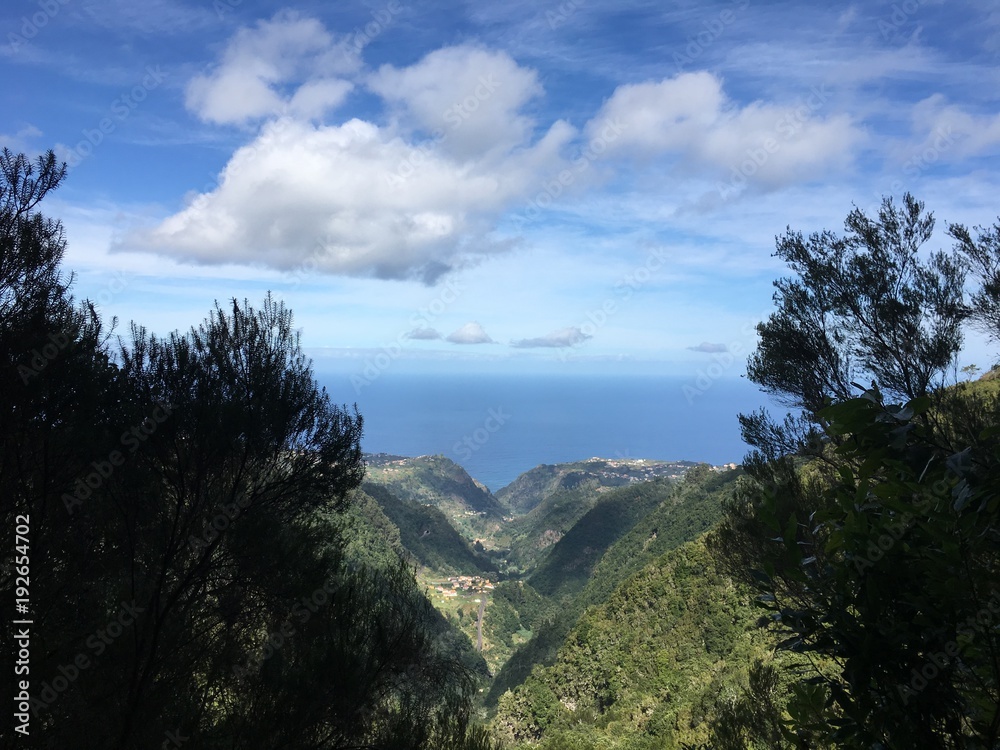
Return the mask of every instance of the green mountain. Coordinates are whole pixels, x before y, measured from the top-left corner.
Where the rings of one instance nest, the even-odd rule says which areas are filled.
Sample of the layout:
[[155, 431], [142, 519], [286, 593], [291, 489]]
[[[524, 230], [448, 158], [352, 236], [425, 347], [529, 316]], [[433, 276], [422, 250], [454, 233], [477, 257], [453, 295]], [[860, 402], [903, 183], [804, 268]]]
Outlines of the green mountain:
[[749, 665], [768, 660], [765, 644], [755, 624], [756, 615], [749, 592], [739, 589], [719, 570], [701, 538], [667, 553], [629, 578], [607, 602], [586, 612], [571, 630], [552, 665], [536, 668], [522, 684], [502, 696], [493, 725], [497, 734], [512, 743], [549, 750], [615, 747], [632, 750], [682, 747], [682, 743], [705, 743], [710, 737], [711, 722], [720, 712], [720, 705], [744, 693]]
[[[561, 490], [550, 496], [524, 517], [512, 522], [521, 550], [516, 548], [509, 553], [512, 560], [530, 565], [536, 557], [542, 560], [529, 579], [501, 582], [489, 598], [485, 626], [488, 645], [484, 654], [492, 669], [501, 669], [517, 649], [527, 649], [532, 655], [539, 643], [547, 645], [546, 652], [553, 653], [572, 620], [563, 616], [564, 611], [578, 612], [575, 598], [584, 587], [596, 562], [617, 539], [669, 496], [672, 480], [660, 479], [613, 489], [587, 487], [576, 490]], [[562, 536], [556, 543], [544, 544], [558, 534]]]
[[[621, 583], [670, 550], [698, 537], [719, 519], [723, 500], [739, 473], [688, 463], [591, 461], [533, 469], [497, 495], [511, 500], [515, 485], [523, 498], [532, 493], [540, 499], [522, 516], [504, 521], [501, 503], [452, 462], [442, 457], [404, 458], [381, 456], [369, 458], [369, 474], [363, 489], [375, 512], [367, 525], [433, 575], [425, 578], [434, 602], [456, 630], [464, 632], [470, 645], [479, 639], [475, 597], [483, 598], [482, 655], [496, 675], [483, 699], [494, 708], [505, 692], [518, 689], [534, 672], [551, 668], [588, 608], [604, 604]], [[495, 582], [494, 590], [450, 599], [432, 591], [442, 575], [481, 575]], [[505, 573], [497, 574], [493, 559], [472, 547], [471, 542], [483, 538], [492, 531], [491, 542], [510, 546], [492, 551]], [[648, 480], [639, 480], [641, 471], [653, 476]], [[667, 473], [684, 477], [678, 481], [663, 475]]]
[[580, 597], [584, 606], [591, 606], [605, 601], [623, 580], [663, 554], [711, 529], [722, 517], [723, 502], [730, 496], [738, 479], [744, 474], [741, 469], [718, 471], [702, 463], [690, 470], [682, 482], [673, 484], [669, 497], [643, 517], [608, 550], [595, 565]]
[[366, 482], [363, 486], [364, 492], [374, 500], [396, 531], [394, 536], [398, 538], [400, 546], [422, 567], [439, 574], [473, 574], [496, 571], [496, 566], [485, 554], [475, 551], [466, 539], [461, 536], [438, 508], [398, 498], [384, 486]]
[[429, 541], [415, 545], [405, 522], [408, 504], [394, 497], [383, 488], [365, 485], [351, 494], [352, 501], [345, 512], [326, 516], [342, 528], [348, 542], [343, 552], [352, 565], [363, 566], [377, 575], [396, 577], [396, 585], [405, 598], [405, 603], [439, 642], [443, 651], [455, 658], [479, 680], [485, 680], [489, 673], [488, 666], [465, 633], [433, 606], [421, 582], [408, 570], [403, 574], [398, 571], [401, 561], [417, 560], [421, 564], [431, 568], [424, 560], [438, 560], [442, 566], [450, 562], [473, 566], [481, 560], [436, 509], [414, 506], [438, 522], [435, 528], [445, 532], [440, 536], [449, 538], [448, 544], [435, 545]]
[[532, 634], [551, 614], [551, 604], [528, 584], [519, 580], [508, 580], [497, 584], [490, 602], [489, 617], [485, 619], [485, 631], [492, 642], [505, 645], [509, 652], [520, 643], [526, 642]]
[[[696, 538], [720, 519], [723, 500], [729, 495], [740, 471], [716, 471], [703, 464], [689, 471], [682, 481], [669, 484], [662, 481], [654, 483], [644, 491], [662, 497], [661, 501], [612, 544], [594, 566], [592, 575], [578, 595], [568, 597], [552, 608], [552, 616], [545, 620], [530, 640], [515, 651], [496, 676], [485, 698], [487, 706], [494, 706], [504, 692], [521, 685], [535, 667], [550, 665], [582, 613], [589, 607], [603, 603], [621, 582], [664, 553]], [[556, 592], [566, 585], [568, 592], [579, 586], [579, 579], [572, 576], [564, 585], [557, 576], [558, 565], [546, 568], [544, 586], [555, 586]], [[559, 560], [572, 558], [557, 551], [560, 541], [549, 554], [549, 559]], [[576, 548], [579, 544], [574, 535], [567, 544]]]
[[509, 548], [507, 555], [508, 571], [511, 575], [519, 575], [531, 571], [537, 563], [600, 499], [599, 488], [590, 483], [573, 489], [560, 489], [547, 496], [528, 513], [515, 519], [507, 525], [503, 539]]
[[384, 512], [377, 501], [369, 494], [357, 488], [351, 494], [351, 502], [347, 511], [338, 518], [344, 529], [347, 542], [345, 553], [358, 563], [374, 567], [382, 567], [400, 558], [409, 557], [402, 542], [399, 528]]
[[695, 463], [685, 461], [671, 462], [642, 459], [610, 459], [592, 458], [584, 461], [552, 465], [542, 464], [522, 474], [513, 482], [497, 491], [496, 497], [516, 515], [522, 515], [531, 511], [548, 497], [560, 491], [576, 490], [581, 488], [618, 487], [640, 481], [646, 481], [661, 477], [678, 478]]
[[544, 556], [528, 580], [533, 588], [541, 594], [558, 601], [579, 594], [590, 578], [597, 563], [614, 543], [644, 517], [663, 503], [672, 492], [673, 482], [667, 479], [658, 479], [612, 490], [598, 497], [597, 501]]
[[365, 454], [366, 478], [369, 483], [384, 486], [400, 499], [435, 507], [443, 513], [451, 524], [467, 538], [491, 540], [503, 531], [504, 517], [510, 512], [486, 487], [471, 477], [463, 468], [446, 457], [438, 455], [407, 458], [385, 454]]

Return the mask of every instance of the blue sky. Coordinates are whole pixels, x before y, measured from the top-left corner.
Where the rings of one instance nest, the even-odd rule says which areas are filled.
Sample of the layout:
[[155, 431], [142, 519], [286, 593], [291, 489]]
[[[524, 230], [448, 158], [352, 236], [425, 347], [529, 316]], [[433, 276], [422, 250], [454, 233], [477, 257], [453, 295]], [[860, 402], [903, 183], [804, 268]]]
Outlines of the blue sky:
[[[290, 306], [317, 366], [359, 373], [372, 367], [581, 371], [604, 368], [692, 376], [709, 368], [735, 378], [754, 342], [753, 325], [771, 310], [774, 238], [786, 228], [839, 230], [852, 204], [872, 209], [882, 196], [914, 192], [938, 217], [938, 248], [947, 222], [990, 224], [997, 220], [1000, 142], [1000, 12], [993, 2], [652, 2], [300, 2], [286, 6], [247, 0], [44, 0], [2, 7], [0, 142], [33, 154], [52, 147], [72, 165], [68, 181], [46, 205], [66, 226], [76, 294], [96, 300], [105, 314], [164, 333], [201, 322], [216, 299], [261, 297], [270, 289]], [[993, 352], [972, 338], [962, 363], [990, 364]]]

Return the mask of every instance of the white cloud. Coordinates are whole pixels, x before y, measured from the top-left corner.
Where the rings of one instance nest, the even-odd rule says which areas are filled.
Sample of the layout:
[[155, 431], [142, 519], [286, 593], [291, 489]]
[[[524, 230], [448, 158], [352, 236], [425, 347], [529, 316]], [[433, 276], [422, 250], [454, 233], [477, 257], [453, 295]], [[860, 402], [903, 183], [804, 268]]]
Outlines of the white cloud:
[[703, 342], [696, 346], [691, 346], [687, 347], [688, 350], [705, 353], [723, 353], [728, 351], [727, 345], [722, 343], [717, 343]]
[[318, 20], [300, 17], [293, 12], [283, 12], [268, 21], [259, 22], [256, 28], [241, 28], [228, 44], [220, 62], [210, 73], [197, 76], [188, 83], [185, 105], [202, 120], [222, 124], [237, 124], [274, 115], [287, 109], [303, 117], [314, 118], [340, 104], [353, 85], [333, 76], [354, 71], [358, 64], [356, 52], [343, 40], [337, 42]]
[[289, 103], [290, 110], [297, 115], [309, 119], [321, 119], [326, 112], [334, 109], [340, 105], [353, 88], [353, 84], [347, 81], [333, 78], [308, 81], [298, 88]]
[[[339, 124], [322, 123], [323, 116], [347, 94], [351, 84], [326, 74], [333, 64], [305, 64], [310, 55], [325, 56], [337, 47], [319, 22], [287, 14], [237, 33], [224, 52], [222, 63], [209, 75], [196, 78], [189, 88], [189, 103], [204, 119], [230, 124], [266, 117], [257, 139], [234, 153], [213, 190], [197, 196], [184, 208], [154, 227], [128, 234], [116, 249], [159, 252], [199, 263], [241, 262], [288, 270], [307, 265], [311, 270], [342, 275], [435, 280], [442, 274], [507, 249], [511, 242], [492, 237], [495, 220], [565, 164], [562, 153], [577, 131], [559, 120], [535, 141], [533, 124], [516, 110], [540, 91], [534, 72], [520, 67], [507, 55], [471, 47], [440, 49], [407, 69], [383, 68], [372, 85], [387, 98], [387, 106], [422, 127], [449, 127], [447, 103], [458, 101], [468, 115], [431, 143], [396, 123], [382, 125], [356, 118]], [[309, 76], [289, 97], [278, 84]], [[468, 88], [477, 102], [475, 112], [463, 96]], [[276, 111], [288, 112], [283, 118], [271, 118]]]
[[43, 135], [42, 131], [33, 125], [28, 124], [15, 133], [11, 135], [0, 133], [0, 148], [6, 148], [15, 153], [24, 153], [29, 154], [36, 150], [29, 145], [31, 141]]
[[[494, 168], [457, 164], [433, 152], [426, 152], [418, 166], [412, 166], [413, 148], [407, 142], [370, 123], [355, 119], [338, 126], [320, 126], [286, 118], [267, 124], [254, 142], [238, 150], [222, 173], [219, 185], [152, 229], [130, 234], [117, 248], [161, 252], [200, 263], [245, 262], [289, 271], [304, 264], [317, 271], [346, 275], [434, 280], [441, 274], [507, 248], [491, 237], [492, 221], [507, 206], [537, 184], [539, 170], [553, 161], [567, 133], [555, 129], [538, 143]], [[400, 165], [410, 165], [412, 174], [400, 179]]]
[[926, 161], [943, 159], [948, 160], [949, 154], [955, 158], [967, 158], [995, 151], [1000, 141], [1000, 114], [972, 114], [959, 105], [949, 103], [943, 95], [936, 94], [916, 104], [913, 109], [913, 122], [919, 141], [911, 150], [919, 155], [927, 154]]
[[[384, 102], [384, 116], [330, 123], [329, 114], [350, 91], [351, 83], [337, 74], [357, 63], [318, 21], [287, 12], [234, 35], [213, 72], [196, 78], [188, 87], [189, 104], [204, 120], [232, 124], [264, 119], [258, 137], [234, 153], [215, 186], [154, 227], [127, 234], [115, 249], [151, 251], [202, 264], [242, 263], [282, 270], [304, 269], [337, 275], [435, 281], [443, 274], [508, 250], [514, 240], [498, 238], [493, 229], [506, 212], [524, 205], [571, 165], [571, 152], [583, 146], [580, 133], [561, 119], [546, 128], [524, 112], [543, 92], [536, 71], [519, 66], [507, 53], [468, 45], [437, 49], [409, 67], [382, 66], [366, 83]], [[619, 86], [586, 126], [585, 139], [607, 132], [611, 121], [624, 126], [609, 140], [601, 176], [592, 170], [572, 188], [579, 193], [622, 166], [634, 172], [633, 156], [666, 156], [700, 171], [704, 183], [724, 179], [755, 153], [764, 154], [761, 163], [751, 163], [754, 177], [767, 187], [817, 179], [835, 158], [844, 163], [858, 134], [847, 116], [817, 117], [826, 102], [821, 91], [812, 109], [756, 103], [740, 108], [728, 100], [717, 76], [703, 72], [683, 74], [657, 82]]]
[[446, 340], [452, 343], [459, 344], [474, 344], [495, 343], [478, 322], [469, 322], [449, 335]]
[[647, 158], [666, 154], [674, 157], [690, 169], [717, 175], [741, 174], [771, 188], [822, 177], [822, 170], [838, 167], [850, 161], [854, 147], [863, 137], [849, 116], [842, 114], [820, 115], [829, 103], [830, 93], [823, 86], [812, 89], [796, 104], [782, 105], [754, 102], [741, 108], [726, 98], [720, 79], [708, 72], [686, 73], [659, 81], [619, 86], [587, 126], [588, 134], [594, 136], [609, 120], [623, 124], [623, 135], [608, 143], [608, 150], [635, 154]]
[[629, 148], [649, 154], [682, 149], [694, 142], [710, 127], [716, 123], [725, 100], [719, 80], [709, 72], [684, 73], [657, 83], [652, 82], [619, 86], [588, 126], [588, 131], [593, 134], [607, 119], [624, 121], [628, 125], [625, 134], [614, 142], [616, 148]]
[[526, 141], [532, 133], [534, 122], [520, 111], [526, 103], [543, 93], [536, 71], [521, 67], [506, 53], [463, 45], [435, 50], [414, 65], [403, 69], [384, 64], [369, 82], [370, 88], [395, 107], [397, 116], [405, 126], [419, 129], [428, 134], [438, 133], [444, 152], [462, 159], [478, 157], [490, 152], [504, 153]]
[[406, 338], [414, 340], [437, 340], [443, 338], [440, 332], [433, 328], [417, 327], [406, 334]]
[[579, 327], [569, 327], [552, 332], [545, 336], [511, 342], [511, 346], [517, 348], [558, 348], [575, 346], [591, 338], [591, 336], [583, 333]]

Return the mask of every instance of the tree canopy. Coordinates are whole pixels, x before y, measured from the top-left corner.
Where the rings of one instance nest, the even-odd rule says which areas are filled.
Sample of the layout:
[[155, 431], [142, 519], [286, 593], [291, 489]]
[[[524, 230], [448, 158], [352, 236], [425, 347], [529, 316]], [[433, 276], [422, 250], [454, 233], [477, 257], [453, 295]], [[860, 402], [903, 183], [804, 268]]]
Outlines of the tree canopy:
[[790, 228], [777, 238], [775, 255], [785, 262], [793, 274], [775, 281], [775, 311], [758, 326], [759, 344], [748, 360], [747, 377], [782, 403], [798, 411], [796, 417], [777, 424], [762, 412], [740, 416], [744, 439], [769, 458], [809, 444], [819, 411], [832, 401], [855, 397], [874, 380], [888, 397], [910, 400], [944, 384], [963, 342], [962, 324], [970, 314], [963, 297], [968, 264], [959, 253], [922, 252], [936, 225], [932, 214], [908, 193], [899, 206], [887, 197], [874, 218], [855, 207], [847, 216], [843, 236], [826, 229], [806, 236]]
[[[316, 382], [287, 308], [268, 294], [259, 308], [244, 300], [218, 304], [200, 326], [160, 337], [133, 323], [128, 337], [111, 338], [94, 306], [71, 298], [72, 277], [60, 270], [66, 244], [61, 223], [38, 212], [39, 203], [64, 180], [66, 168], [50, 153], [33, 162], [5, 151], [0, 156], [0, 475], [0, 514], [8, 527], [29, 526], [31, 650], [30, 709], [34, 747], [152, 748], [182, 736], [193, 747], [216, 748], [486, 748], [489, 740], [470, 723], [477, 677], [443, 620], [420, 593], [406, 562], [389, 555], [380, 563], [351, 553], [345, 517], [364, 472], [360, 446], [362, 419], [355, 409], [336, 405]], [[8, 556], [0, 564], [0, 588], [10, 591], [19, 573]], [[13, 652], [11, 628], [4, 628], [0, 646]]]
[[[749, 377], [803, 413], [777, 426], [763, 414], [740, 417], [750, 442], [761, 450], [746, 464], [750, 475], [733, 498], [712, 545], [734, 577], [757, 588], [765, 622], [784, 637], [778, 647], [809, 657], [812, 668], [797, 682], [785, 708], [784, 741], [802, 748], [820, 739], [840, 747], [994, 748], [1000, 737], [1000, 588], [1000, 500], [995, 489], [1000, 485], [1000, 392], [989, 383], [954, 385], [945, 380], [961, 344], [963, 323], [970, 320], [992, 331], [999, 299], [995, 273], [1000, 257], [995, 231], [981, 231], [977, 239], [959, 225], [948, 230], [957, 243], [953, 253], [917, 254], [934, 226], [922, 205], [907, 195], [900, 210], [886, 199], [876, 221], [852, 210], [844, 239], [823, 231], [806, 240], [791, 231], [778, 241], [779, 253], [798, 275], [776, 282], [778, 310], [760, 328], [761, 344], [750, 360]], [[969, 269], [980, 283], [967, 300], [964, 284]], [[801, 451], [807, 429], [812, 443]], [[856, 382], [870, 377], [869, 388]]]

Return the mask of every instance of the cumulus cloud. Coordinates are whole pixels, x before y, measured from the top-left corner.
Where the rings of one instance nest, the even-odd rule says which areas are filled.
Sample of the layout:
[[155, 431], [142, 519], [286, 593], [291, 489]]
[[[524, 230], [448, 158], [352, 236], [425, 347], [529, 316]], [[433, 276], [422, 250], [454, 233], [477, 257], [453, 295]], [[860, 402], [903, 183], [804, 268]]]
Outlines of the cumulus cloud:
[[188, 206], [151, 229], [133, 233], [116, 246], [120, 249], [152, 250], [200, 263], [244, 262], [288, 271], [308, 262], [310, 268], [327, 273], [385, 278], [418, 278], [431, 283], [443, 273], [509, 247], [491, 237], [494, 219], [533, 183], [537, 159], [555, 158], [561, 136], [554, 133], [520, 155], [513, 155], [499, 170], [457, 163], [430, 153], [409, 179], [398, 178], [399, 165], [407, 162], [413, 151], [410, 145], [373, 124], [355, 118], [341, 125], [326, 126], [285, 118], [266, 124], [256, 140], [233, 155], [214, 190], [196, 197]]
[[461, 45], [433, 51], [415, 65], [402, 69], [386, 64], [370, 79], [369, 86], [395, 108], [397, 115], [406, 125], [435, 136], [446, 153], [465, 159], [493, 151], [505, 152], [525, 142], [534, 126], [534, 121], [520, 112], [523, 106], [543, 92], [536, 71], [519, 66], [506, 52], [493, 51], [467, 45]]
[[441, 339], [443, 335], [435, 329], [423, 327], [417, 327], [406, 334], [406, 338], [416, 340], [434, 340]]
[[[231, 124], [265, 117], [257, 138], [234, 153], [213, 190], [192, 197], [187, 206], [153, 227], [131, 232], [114, 249], [151, 251], [198, 263], [247, 263], [289, 271], [307, 264], [311, 270], [341, 275], [418, 279], [431, 284], [443, 274], [508, 249], [511, 240], [498, 240], [491, 234], [498, 218], [564, 163], [563, 150], [577, 132], [560, 120], [534, 141], [532, 125], [515, 110], [540, 91], [533, 71], [519, 67], [509, 56], [466, 46], [435, 51], [408, 69], [383, 68], [372, 83], [391, 107], [403, 110], [419, 125], [451, 127], [442, 138], [429, 143], [396, 123], [380, 125], [357, 118], [331, 125], [316, 119], [349, 90], [345, 82], [328, 76], [338, 66], [337, 44], [318, 21], [285, 14], [237, 33], [213, 73], [194, 79], [189, 90], [189, 105], [206, 120]], [[485, 96], [476, 111], [452, 126], [434, 119], [435, 108], [444, 101], [463, 102], [468, 85]], [[294, 88], [284, 84], [312, 71], [313, 77]], [[491, 93], [479, 80], [490, 78]], [[278, 109], [289, 114], [271, 118]]]
[[[742, 163], [773, 136], [778, 147], [753, 169], [766, 185], [799, 178], [817, 179], [818, 166], [843, 155], [856, 133], [848, 119], [758, 103], [739, 108], [725, 96], [720, 79], [708, 73], [686, 73], [663, 81], [619, 86], [581, 133], [562, 119], [545, 126], [528, 113], [544, 92], [535, 71], [520, 65], [506, 53], [466, 44], [435, 50], [408, 67], [385, 66], [362, 77], [359, 47], [331, 34], [319, 21], [287, 11], [234, 34], [215, 67], [189, 82], [186, 104], [201, 120], [228, 125], [260, 125], [256, 136], [232, 155], [213, 190], [193, 195], [182, 208], [155, 225], [128, 232], [112, 249], [160, 253], [178, 260], [204, 264], [241, 263], [288, 271], [305, 267], [320, 274], [434, 281], [451, 270], [467, 267], [508, 249], [515, 240], [499, 238], [494, 229], [507, 212], [523, 205], [570, 165], [586, 139], [614, 132], [602, 153], [610, 171], [631, 157], [667, 155], [697, 167], [713, 179]], [[367, 86], [384, 106], [369, 119], [332, 119], [354, 84]]]
[[255, 28], [241, 28], [226, 47], [221, 60], [210, 73], [197, 76], [190, 81], [186, 90], [185, 106], [202, 120], [222, 124], [238, 124], [288, 111], [302, 117], [315, 119], [340, 104], [353, 87], [351, 83], [336, 76], [351, 71], [358, 66], [357, 56], [345, 41], [336, 42], [319, 21], [284, 11], [268, 21], [260, 21]]
[[587, 134], [595, 138], [608, 121], [622, 123], [622, 134], [607, 144], [608, 150], [647, 157], [671, 153], [690, 167], [738, 177], [741, 184], [748, 178], [771, 188], [817, 177], [817, 170], [844, 164], [863, 135], [846, 114], [822, 116], [832, 92], [822, 86], [805, 93], [800, 101], [786, 105], [754, 102], [740, 108], [725, 96], [720, 78], [708, 72], [695, 72], [657, 81], [619, 86], [587, 126]]
[[446, 340], [452, 343], [459, 344], [474, 344], [495, 343], [478, 322], [469, 322], [449, 335]]
[[718, 343], [702, 342], [700, 345], [687, 347], [688, 350], [706, 353], [723, 353], [728, 351], [728, 347], [724, 344]]
[[511, 342], [511, 347], [522, 348], [558, 348], [575, 346], [592, 337], [583, 333], [579, 327], [569, 327], [552, 332], [542, 337], [520, 340]]

